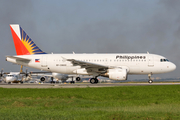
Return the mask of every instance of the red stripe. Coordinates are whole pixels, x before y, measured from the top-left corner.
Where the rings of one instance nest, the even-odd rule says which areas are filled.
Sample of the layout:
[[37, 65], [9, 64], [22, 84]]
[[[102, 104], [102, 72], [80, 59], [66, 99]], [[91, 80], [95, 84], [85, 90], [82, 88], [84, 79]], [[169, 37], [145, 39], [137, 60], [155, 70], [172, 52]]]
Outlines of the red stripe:
[[27, 49], [21, 41], [20, 39], [15, 32], [11, 26], [10, 25], [11, 30], [14, 43], [16, 51], [16, 54], [19, 55], [30, 55], [29, 51]]

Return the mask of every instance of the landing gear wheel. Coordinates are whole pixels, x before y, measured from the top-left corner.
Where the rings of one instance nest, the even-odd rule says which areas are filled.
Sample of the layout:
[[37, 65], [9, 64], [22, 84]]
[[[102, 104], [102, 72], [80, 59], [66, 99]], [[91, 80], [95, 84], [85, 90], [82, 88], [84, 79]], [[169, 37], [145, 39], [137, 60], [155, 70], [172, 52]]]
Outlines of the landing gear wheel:
[[96, 77], [95, 79], [95, 83], [98, 83], [98, 79]]
[[74, 81], [70, 81], [71, 85], [72, 84], [76, 83]]
[[22, 84], [23, 84], [23, 81], [19, 82]]
[[90, 81], [91, 84], [97, 84], [98, 83], [98, 79], [96, 78], [91, 78]]
[[150, 80], [147, 82], [152, 83], [153, 83], [153, 80]]
[[90, 81], [91, 84], [95, 84], [96, 82], [95, 78], [91, 78]]
[[148, 73], [149, 81], [147, 82], [152, 83], [153, 83], [153, 80], [151, 78], [152, 73], [150, 73], [149, 75]]

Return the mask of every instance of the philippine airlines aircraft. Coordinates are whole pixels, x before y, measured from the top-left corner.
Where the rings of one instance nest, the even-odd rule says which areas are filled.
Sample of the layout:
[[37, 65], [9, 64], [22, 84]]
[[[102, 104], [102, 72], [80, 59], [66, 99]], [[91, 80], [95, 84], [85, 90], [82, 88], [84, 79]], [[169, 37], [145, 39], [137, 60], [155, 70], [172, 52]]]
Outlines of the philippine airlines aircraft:
[[[118, 53], [112, 54], [74, 54], [76, 53], [70, 54], [48, 54], [42, 51], [32, 40], [18, 24], [11, 24], [10, 26], [15, 47], [17, 55], [13, 56], [6, 56], [6, 60], [13, 63], [22, 65], [42, 70], [46, 71], [66, 74], [89, 75], [94, 76], [90, 80], [91, 83], [98, 83], [97, 77], [100, 76], [108, 77], [113, 80], [127, 80], [127, 76], [131, 74], [143, 75], [146, 74], [149, 76], [149, 83], [152, 83], [151, 76], [153, 74], [157, 74], [170, 72], [176, 69], [176, 65], [174, 64], [164, 57], [159, 55], [153, 54], [139, 54], [141, 53], [127, 54]], [[80, 80], [80, 77], [77, 77], [76, 80]]]

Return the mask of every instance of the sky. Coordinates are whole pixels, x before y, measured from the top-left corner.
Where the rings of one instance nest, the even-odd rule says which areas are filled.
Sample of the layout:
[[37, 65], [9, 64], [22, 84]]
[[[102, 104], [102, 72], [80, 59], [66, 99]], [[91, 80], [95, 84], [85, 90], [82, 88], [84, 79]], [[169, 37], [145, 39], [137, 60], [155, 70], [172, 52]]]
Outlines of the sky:
[[[48, 53], [72, 53], [73, 50], [76, 53], [145, 53], [147, 52], [164, 56], [177, 65], [177, 69], [175, 71], [165, 74], [153, 75], [154, 77], [169, 78], [180, 77], [180, 61], [179, 63], [180, 55], [179, 56], [180, 48], [180, 1], [178, 0], [105, 0], [34, 0], [25, 1], [23, 0], [1, 0], [0, 9], [0, 69], [3, 68], [5, 72], [12, 71], [19, 71], [20, 67], [4, 60], [6, 55], [16, 55], [16, 53], [10, 29], [9, 24], [20, 24], [20, 25], [37, 45], [44, 51]], [[149, 78], [146, 76], [141, 76], [131, 76], [127, 79]], [[39, 71], [34, 69], [28, 68], [30, 70]]]

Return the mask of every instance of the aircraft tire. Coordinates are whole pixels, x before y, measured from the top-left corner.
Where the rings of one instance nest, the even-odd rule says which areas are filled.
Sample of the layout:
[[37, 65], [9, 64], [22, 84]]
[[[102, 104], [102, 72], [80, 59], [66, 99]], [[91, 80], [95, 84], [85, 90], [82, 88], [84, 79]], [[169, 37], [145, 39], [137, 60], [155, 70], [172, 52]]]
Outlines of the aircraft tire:
[[151, 79], [147, 82], [152, 83], [153, 83], [153, 79], [152, 81]]
[[95, 83], [98, 83], [99, 82], [97, 78], [95, 78]]
[[90, 81], [91, 84], [95, 84], [96, 83], [96, 79], [95, 78], [91, 78]]
[[76, 83], [74, 81], [70, 81], [71, 85], [72, 84]]

